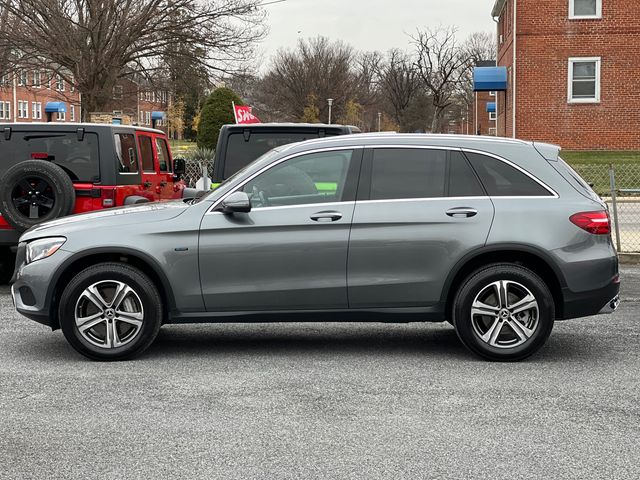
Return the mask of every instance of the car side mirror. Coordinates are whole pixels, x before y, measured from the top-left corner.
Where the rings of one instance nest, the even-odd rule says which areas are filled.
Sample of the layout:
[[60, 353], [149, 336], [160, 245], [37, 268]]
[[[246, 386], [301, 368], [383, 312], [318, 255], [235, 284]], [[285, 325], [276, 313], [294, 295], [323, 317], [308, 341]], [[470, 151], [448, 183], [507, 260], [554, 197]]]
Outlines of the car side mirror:
[[251, 202], [248, 195], [245, 192], [239, 191], [233, 193], [224, 199], [221, 204], [221, 211], [226, 214], [241, 213], [249, 213], [251, 210]]
[[180, 158], [175, 158], [177, 159], [174, 159], [173, 177], [176, 182], [181, 180], [186, 171], [186, 162], [184, 159]]

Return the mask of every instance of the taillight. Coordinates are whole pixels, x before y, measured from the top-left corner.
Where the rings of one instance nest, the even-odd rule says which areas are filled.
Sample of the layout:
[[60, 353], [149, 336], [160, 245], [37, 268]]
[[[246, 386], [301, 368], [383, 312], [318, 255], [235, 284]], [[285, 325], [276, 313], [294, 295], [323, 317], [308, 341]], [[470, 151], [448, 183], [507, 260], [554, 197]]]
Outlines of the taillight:
[[116, 193], [115, 189], [103, 189], [101, 190], [102, 196], [102, 207], [106, 208], [110, 208], [115, 206], [115, 201]]
[[592, 234], [599, 235], [607, 235], [611, 232], [609, 215], [607, 211], [594, 211], [590, 212], [582, 212], [574, 214], [570, 217], [570, 221], [575, 225]]

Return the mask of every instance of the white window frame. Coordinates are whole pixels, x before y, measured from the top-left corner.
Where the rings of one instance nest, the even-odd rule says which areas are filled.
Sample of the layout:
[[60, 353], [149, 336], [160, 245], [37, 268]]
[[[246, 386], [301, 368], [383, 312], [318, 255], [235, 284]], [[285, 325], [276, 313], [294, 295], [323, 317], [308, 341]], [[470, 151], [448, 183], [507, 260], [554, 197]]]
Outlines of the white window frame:
[[569, 0], [569, 19], [602, 19], [602, 0], [596, 0], [596, 15], [575, 15], [575, 4], [576, 0]]
[[496, 121], [497, 119], [497, 112], [489, 112], [489, 121]]
[[41, 73], [39, 70], [34, 70], [32, 73], [32, 88], [42, 88]]
[[[596, 103], [600, 103], [601, 99], [601, 57], [570, 57], [568, 60], [568, 103], [573, 104]], [[587, 63], [589, 62], [595, 62], [596, 66], [595, 91], [595, 98], [573, 98], [573, 79], [574, 63]]]
[[497, 93], [496, 91], [490, 91], [489, 94], [491, 97], [495, 97]]
[[151, 125], [151, 112], [149, 111], [145, 111], [145, 125]]
[[62, 122], [66, 121], [66, 112], [57, 112], [56, 116], [57, 120], [58, 121], [62, 121]]
[[21, 119], [29, 119], [29, 102], [25, 100], [19, 100], [18, 103], [18, 118]]
[[495, 127], [490, 127], [488, 130], [489, 137], [490, 136], [497, 136], [497, 128]]
[[11, 118], [11, 103], [8, 101], [0, 101], [0, 105], [2, 105], [2, 109], [0, 112], [0, 119], [6, 120], [10, 120]]
[[28, 82], [28, 73], [26, 70], [22, 69], [18, 72], [17, 78], [18, 77], [17, 81], [17, 85], [20, 86], [27, 86]]
[[73, 122], [74, 122], [76, 118], [75, 109], [75, 105], [70, 105], [70, 121]]
[[42, 119], [42, 103], [40, 102], [32, 102], [32, 119], [37, 120]]
[[64, 78], [60, 75], [58, 74], [56, 77], [56, 91], [65, 91], [65, 85]]

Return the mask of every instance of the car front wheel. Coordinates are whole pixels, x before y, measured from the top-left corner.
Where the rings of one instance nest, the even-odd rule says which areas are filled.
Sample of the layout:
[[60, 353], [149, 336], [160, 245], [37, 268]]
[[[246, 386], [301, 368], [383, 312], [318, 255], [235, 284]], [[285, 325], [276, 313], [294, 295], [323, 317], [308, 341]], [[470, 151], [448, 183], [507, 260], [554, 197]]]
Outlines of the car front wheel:
[[65, 289], [61, 297], [59, 308], [60, 326], [67, 340], [78, 352], [94, 360], [121, 360], [131, 358], [141, 353], [149, 347], [156, 337], [162, 322], [162, 300], [156, 287], [150, 279], [138, 269], [126, 264], [118, 263], [102, 263], [90, 267], [77, 274]]
[[493, 264], [480, 269], [470, 275], [462, 285], [455, 298], [453, 308], [453, 322], [459, 337], [465, 346], [473, 352], [487, 359], [501, 361], [518, 361], [530, 356], [542, 347], [551, 333], [554, 322], [554, 304], [552, 295], [543, 280], [531, 270], [515, 264]]

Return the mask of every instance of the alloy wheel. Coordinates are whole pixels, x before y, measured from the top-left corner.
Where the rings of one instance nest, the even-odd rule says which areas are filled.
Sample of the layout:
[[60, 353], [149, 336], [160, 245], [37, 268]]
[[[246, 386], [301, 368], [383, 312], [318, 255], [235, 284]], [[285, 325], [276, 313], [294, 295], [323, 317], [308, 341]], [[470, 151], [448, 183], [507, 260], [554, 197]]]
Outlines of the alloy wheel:
[[471, 318], [474, 331], [481, 340], [492, 347], [505, 349], [517, 347], [527, 342], [534, 334], [539, 324], [539, 309], [537, 300], [531, 292], [522, 284], [508, 280], [498, 280], [482, 288], [475, 298], [471, 308]]
[[95, 283], [83, 290], [76, 303], [75, 312], [75, 323], [78, 331], [83, 338], [93, 345], [107, 349], [114, 349], [131, 343], [138, 335], [142, 329], [144, 318], [144, 308], [139, 296], [130, 286], [122, 282], [108, 280]]

